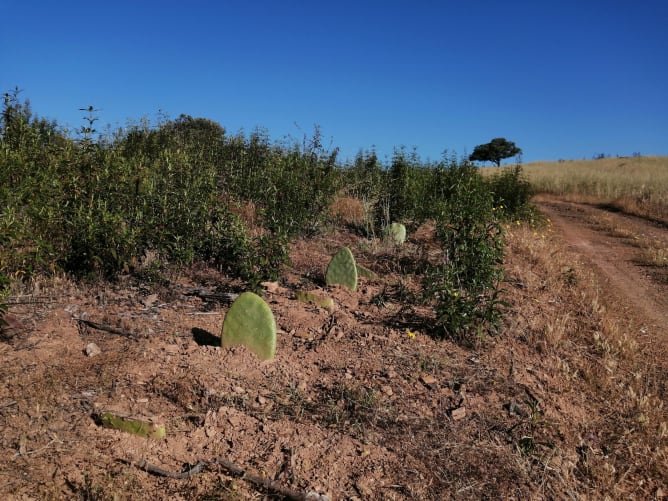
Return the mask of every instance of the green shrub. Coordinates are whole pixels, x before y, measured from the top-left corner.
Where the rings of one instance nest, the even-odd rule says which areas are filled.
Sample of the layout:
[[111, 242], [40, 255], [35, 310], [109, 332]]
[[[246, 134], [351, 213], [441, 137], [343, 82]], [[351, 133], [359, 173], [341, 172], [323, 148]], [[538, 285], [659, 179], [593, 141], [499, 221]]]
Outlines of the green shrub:
[[445, 196], [439, 204], [440, 212], [436, 220], [436, 234], [443, 253], [443, 261], [429, 270], [425, 279], [425, 291], [435, 303], [436, 323], [438, 334], [448, 336], [469, 345], [474, 344], [481, 333], [490, 328], [494, 328], [501, 314], [498, 296], [498, 284], [502, 277], [503, 237], [501, 226], [494, 215], [492, 196], [477, 169], [466, 162], [438, 171], [438, 185]]
[[521, 219], [527, 217], [531, 212], [530, 200], [533, 193], [529, 181], [524, 178], [521, 165], [518, 164], [514, 166], [503, 168], [501, 172], [495, 173], [488, 178], [487, 181], [494, 198], [494, 206], [501, 209], [499, 216], [506, 219]]

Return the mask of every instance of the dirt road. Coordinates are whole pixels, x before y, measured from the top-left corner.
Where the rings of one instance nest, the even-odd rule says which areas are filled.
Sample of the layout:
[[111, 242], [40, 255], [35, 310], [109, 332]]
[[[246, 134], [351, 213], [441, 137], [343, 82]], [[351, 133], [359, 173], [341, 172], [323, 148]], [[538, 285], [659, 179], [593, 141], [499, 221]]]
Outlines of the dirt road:
[[650, 259], [651, 252], [664, 252], [668, 245], [668, 230], [665, 226], [598, 206], [538, 198], [536, 203], [543, 214], [549, 218], [557, 231], [561, 233], [567, 245], [581, 256], [586, 264], [590, 264], [601, 281], [601, 294], [611, 313], [630, 328], [637, 329], [639, 340], [666, 352], [668, 348], [668, 266]]

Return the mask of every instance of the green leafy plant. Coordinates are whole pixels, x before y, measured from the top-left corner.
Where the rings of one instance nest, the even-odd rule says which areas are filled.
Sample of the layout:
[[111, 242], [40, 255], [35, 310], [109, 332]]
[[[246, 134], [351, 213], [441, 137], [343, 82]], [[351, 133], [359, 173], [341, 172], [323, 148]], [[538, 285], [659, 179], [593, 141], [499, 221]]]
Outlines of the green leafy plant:
[[0, 273], [0, 332], [2, 331], [3, 327], [7, 325], [7, 324], [4, 318], [8, 310], [7, 300], [9, 293], [9, 281], [7, 277]]
[[529, 218], [533, 215], [530, 201], [533, 191], [529, 182], [523, 177], [523, 170], [520, 164], [510, 167], [504, 167], [502, 171], [494, 174], [486, 179], [494, 198], [493, 204], [497, 211], [496, 217], [506, 220], [513, 219]]
[[425, 280], [425, 290], [430, 298], [435, 301], [436, 325], [441, 333], [466, 344], [474, 344], [488, 327], [494, 328], [501, 316], [501, 302], [498, 298], [498, 285], [502, 277], [503, 237], [501, 225], [494, 215], [492, 197], [480, 173], [469, 164], [461, 164], [442, 171], [441, 185], [449, 187], [441, 207], [441, 211], [436, 223], [436, 233], [443, 255], [443, 261], [429, 270]]

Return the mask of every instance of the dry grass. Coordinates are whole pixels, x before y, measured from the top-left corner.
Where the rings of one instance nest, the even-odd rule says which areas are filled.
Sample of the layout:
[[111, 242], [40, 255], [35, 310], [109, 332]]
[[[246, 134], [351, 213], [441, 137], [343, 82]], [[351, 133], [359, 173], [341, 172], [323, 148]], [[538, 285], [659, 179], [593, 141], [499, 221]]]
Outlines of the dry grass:
[[538, 193], [552, 194], [573, 201], [584, 201], [609, 204], [627, 213], [668, 221], [668, 157], [634, 157], [632, 158], [608, 158], [597, 160], [546, 162], [533, 162], [523, 166], [525, 175]]
[[[577, 482], [589, 486], [595, 498], [622, 496], [629, 499], [647, 499], [662, 493], [662, 480], [668, 478], [668, 439], [666, 411], [664, 407], [666, 369], [662, 363], [647, 363], [658, 356], [637, 343], [634, 338], [639, 328], [632, 320], [617, 317], [612, 313], [617, 305], [603, 303], [594, 275], [549, 237], [543, 239], [531, 228], [518, 228], [510, 234], [507, 266], [509, 282], [515, 284], [513, 304], [516, 309], [509, 317], [516, 330], [522, 332], [527, 345], [534, 346], [554, 372], [561, 375], [556, 392], [581, 396], [580, 404], [589, 407], [581, 422], [573, 421], [573, 431], [579, 438], [577, 464], [572, 473]], [[574, 399], [571, 404], [578, 405], [578, 400]]]

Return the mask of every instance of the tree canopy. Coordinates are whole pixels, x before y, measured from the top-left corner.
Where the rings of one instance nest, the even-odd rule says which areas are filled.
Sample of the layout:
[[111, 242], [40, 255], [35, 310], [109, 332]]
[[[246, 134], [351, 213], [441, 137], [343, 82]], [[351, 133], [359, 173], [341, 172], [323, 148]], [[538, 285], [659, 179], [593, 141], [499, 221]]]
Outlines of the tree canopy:
[[488, 143], [476, 146], [473, 152], [469, 157], [469, 160], [474, 161], [490, 161], [495, 163], [498, 167], [503, 159], [515, 156], [522, 153], [522, 150], [516, 146], [514, 142], [506, 140], [505, 138], [494, 138]]

